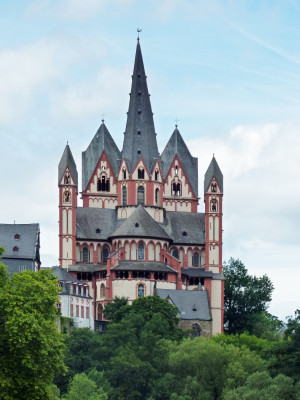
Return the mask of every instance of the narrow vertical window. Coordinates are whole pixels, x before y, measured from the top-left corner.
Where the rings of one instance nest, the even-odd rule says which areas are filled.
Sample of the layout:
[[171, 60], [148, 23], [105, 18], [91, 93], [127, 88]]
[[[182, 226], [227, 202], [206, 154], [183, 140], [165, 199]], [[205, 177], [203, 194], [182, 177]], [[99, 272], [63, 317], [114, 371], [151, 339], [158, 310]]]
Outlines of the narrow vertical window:
[[109, 254], [109, 250], [107, 246], [104, 246], [102, 253], [102, 260], [104, 264], [105, 262], [106, 264], [107, 260]]
[[123, 175], [123, 179], [126, 179], [126, 171], [124, 168], [122, 171]]
[[138, 259], [143, 260], [144, 258], [144, 243], [142, 242], [140, 242], [138, 246]]
[[158, 195], [160, 194], [159, 191], [158, 187], [155, 191], [155, 204], [158, 205], [159, 205], [160, 201], [159, 197], [161, 197]]
[[139, 186], [138, 188], [137, 199], [137, 204], [140, 205], [144, 205], [144, 188], [143, 186]]
[[144, 297], [145, 295], [145, 289], [143, 284], [139, 284], [138, 287], [138, 297]]
[[178, 249], [176, 248], [172, 250], [172, 256], [176, 258], [177, 259], [179, 259], [179, 256]]
[[199, 265], [199, 252], [197, 251], [195, 251], [193, 255], [192, 262], [192, 264], [194, 267], [198, 267]]
[[86, 246], [84, 246], [82, 250], [82, 262], [89, 262], [89, 254], [88, 247]]
[[125, 185], [122, 189], [122, 203], [123, 205], [127, 205], [127, 188]]

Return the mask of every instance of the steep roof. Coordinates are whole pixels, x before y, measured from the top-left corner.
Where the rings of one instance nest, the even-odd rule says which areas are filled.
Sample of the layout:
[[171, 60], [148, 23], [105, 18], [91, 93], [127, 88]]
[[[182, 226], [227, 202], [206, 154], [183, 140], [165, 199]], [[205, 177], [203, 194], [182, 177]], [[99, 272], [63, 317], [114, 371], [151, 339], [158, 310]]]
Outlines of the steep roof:
[[53, 275], [57, 277], [58, 279], [58, 281], [63, 281], [75, 283], [82, 283], [81, 281], [77, 279], [71, 274], [66, 271], [67, 270], [58, 266], [54, 266], [52, 267], [53, 271]]
[[167, 211], [164, 221], [161, 226], [165, 231], [172, 239], [175, 244], [205, 244], [205, 213], [193, 213], [183, 212]]
[[[0, 224], [0, 246], [2, 246], [6, 249], [6, 253], [4, 253], [3, 258], [29, 259], [33, 260], [37, 259], [39, 262], [39, 240], [40, 228], [38, 223], [34, 223], [32, 224]], [[14, 247], [18, 248], [17, 252], [12, 251]], [[15, 235], [19, 235], [19, 239], [15, 239]]]
[[160, 297], [164, 299], [170, 299], [175, 306], [179, 309], [180, 313], [180, 318], [184, 320], [204, 320], [206, 321], [211, 320], [210, 309], [208, 297], [208, 292], [199, 290], [194, 291], [190, 290], [161, 289], [156, 289], [156, 294]]
[[177, 273], [175, 274], [179, 273], [164, 263], [160, 262], [150, 261], [143, 261], [140, 260], [136, 261], [119, 261], [119, 264], [111, 269], [116, 270], [141, 271], [162, 272]]
[[207, 170], [205, 174], [204, 185], [204, 192], [206, 192], [212, 179], [215, 177], [217, 181], [221, 191], [223, 194], [223, 175], [213, 154], [213, 157]]
[[75, 161], [74, 160], [72, 153], [68, 144], [67, 144], [64, 151], [58, 166], [58, 184], [60, 184], [66, 169], [68, 167], [72, 176], [73, 179], [78, 189], [78, 175]]
[[[79, 239], [91, 239], [106, 240], [114, 231], [116, 227], [117, 219], [117, 214], [115, 209], [95, 208], [81, 207], [77, 207], [76, 226], [76, 237]], [[100, 229], [100, 232], [96, 231]]]
[[185, 275], [189, 277], [194, 277], [203, 278], [208, 277], [212, 278], [213, 276], [213, 272], [209, 271], [207, 271], [203, 268], [199, 268], [196, 267], [192, 268], [182, 268], [181, 271], [182, 275]]
[[177, 154], [180, 161], [183, 167], [185, 173], [191, 185], [193, 191], [196, 197], [198, 194], [198, 159], [192, 156], [183, 139], [179, 131], [176, 127], [167, 144], [161, 155], [161, 159], [163, 174], [164, 178], [165, 178], [174, 159]]
[[162, 228], [149, 214], [143, 207], [144, 206], [139, 205], [132, 215], [123, 222], [121, 226], [120, 225], [110, 237], [141, 237], [158, 238], [167, 240], [171, 240], [169, 236]]
[[151, 174], [155, 161], [159, 157], [152, 111], [145, 72], [140, 44], [138, 39], [136, 51], [134, 68], [132, 78], [132, 82], [129, 105], [126, 128], [124, 135], [122, 158], [125, 158], [130, 173], [137, 163], [140, 157], [142, 157], [146, 167]]
[[96, 133], [94, 137], [86, 150], [87, 151], [82, 152], [82, 190], [85, 190], [90, 179], [95, 169], [98, 162], [103, 151], [105, 151], [115, 176], [117, 175], [120, 161], [121, 159], [121, 154], [118, 148], [103, 121]]

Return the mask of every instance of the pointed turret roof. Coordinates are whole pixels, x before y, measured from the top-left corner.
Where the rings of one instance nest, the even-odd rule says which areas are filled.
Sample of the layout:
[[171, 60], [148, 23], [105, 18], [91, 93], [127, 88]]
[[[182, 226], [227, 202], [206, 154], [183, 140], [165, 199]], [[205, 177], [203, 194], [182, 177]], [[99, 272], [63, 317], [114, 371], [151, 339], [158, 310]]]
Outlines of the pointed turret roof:
[[223, 194], [223, 175], [213, 154], [213, 157], [207, 170], [205, 174], [204, 185], [204, 192], [206, 192], [212, 179], [215, 177], [217, 181], [221, 191]]
[[121, 154], [118, 148], [104, 123], [103, 119], [100, 126], [91, 142], [88, 147], [86, 151], [82, 152], [82, 190], [85, 190], [92, 175], [95, 169], [101, 155], [104, 150], [108, 158], [114, 174], [116, 177], [118, 171], [119, 164], [121, 160]]
[[69, 168], [72, 177], [78, 189], [78, 175], [75, 161], [74, 160], [72, 153], [68, 144], [67, 144], [64, 151], [58, 166], [58, 184], [60, 184], [66, 169], [67, 168]]
[[176, 126], [174, 131], [161, 155], [161, 159], [163, 174], [164, 178], [165, 178], [176, 155], [177, 154], [186, 175], [191, 185], [193, 191], [196, 196], [198, 195], [198, 159], [192, 156], [183, 139], [179, 131]]
[[117, 228], [111, 237], [139, 237], [158, 238], [168, 240], [172, 240], [169, 236], [153, 218], [149, 214], [140, 204], [130, 217], [123, 222], [121, 226]]
[[132, 77], [132, 82], [126, 128], [124, 135], [124, 140], [123, 144], [122, 157], [126, 159], [127, 164], [130, 171], [130, 173], [137, 163], [140, 157], [142, 157], [146, 167], [151, 174], [155, 161], [159, 156], [154, 125], [153, 116], [147, 84], [140, 44], [138, 39], [135, 60], [134, 69]]

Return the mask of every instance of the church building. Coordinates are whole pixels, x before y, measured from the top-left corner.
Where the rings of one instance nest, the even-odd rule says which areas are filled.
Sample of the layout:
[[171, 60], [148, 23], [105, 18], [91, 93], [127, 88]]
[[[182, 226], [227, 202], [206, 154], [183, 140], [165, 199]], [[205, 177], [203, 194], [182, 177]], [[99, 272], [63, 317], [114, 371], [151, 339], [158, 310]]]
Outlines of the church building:
[[223, 332], [224, 297], [224, 279], [222, 271], [222, 215], [223, 175], [214, 156], [204, 176], [204, 191], [205, 213], [197, 213], [198, 199], [198, 159], [192, 156], [176, 126], [162, 153], [158, 152], [154, 123], [140, 43], [138, 38], [126, 124], [122, 151], [116, 144], [103, 121], [88, 147], [82, 154], [82, 183], [81, 192], [82, 206], [78, 206], [78, 177], [76, 165], [69, 146], [65, 148], [58, 167], [59, 207], [59, 264], [76, 278], [89, 286], [89, 293], [93, 300], [93, 317], [96, 322], [104, 320], [103, 311], [105, 305], [117, 296], [126, 296], [131, 302], [138, 297], [157, 295], [168, 300], [177, 306], [180, 312], [181, 324], [184, 329], [193, 329], [204, 336]]

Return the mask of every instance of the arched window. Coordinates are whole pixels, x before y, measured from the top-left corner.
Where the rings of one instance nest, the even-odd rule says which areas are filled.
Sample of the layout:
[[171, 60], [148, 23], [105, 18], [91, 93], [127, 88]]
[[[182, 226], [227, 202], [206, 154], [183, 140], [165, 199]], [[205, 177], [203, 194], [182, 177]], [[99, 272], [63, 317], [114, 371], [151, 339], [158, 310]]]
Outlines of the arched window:
[[217, 212], [217, 200], [215, 199], [214, 198], [211, 202], [211, 211], [216, 212]]
[[144, 243], [142, 242], [140, 242], [138, 246], [138, 259], [140, 260], [144, 260]]
[[158, 195], [160, 195], [158, 187], [155, 191], [155, 204], [158, 205], [159, 205], [160, 201], [160, 196]]
[[195, 337], [199, 337], [201, 334], [201, 329], [199, 325], [200, 324], [193, 324], [192, 327], [192, 336]]
[[102, 259], [103, 263], [106, 263], [107, 261], [107, 259], [109, 255], [109, 248], [106, 246], [104, 246], [102, 252]]
[[181, 194], [181, 184], [179, 183], [176, 184], [175, 181], [172, 186], [172, 195], [175, 196], [180, 196]]
[[98, 179], [97, 186], [97, 191], [104, 191], [109, 192], [110, 190], [110, 181], [108, 177], [107, 179], [105, 174], [102, 174], [101, 178]]
[[69, 184], [70, 182], [70, 175], [67, 173], [64, 178], [64, 182], [65, 184]]
[[123, 205], [127, 205], [127, 187], [125, 186], [123, 186], [122, 191], [122, 203]]
[[140, 205], [144, 205], [144, 188], [143, 186], [139, 186], [138, 188], [137, 199], [137, 204]]
[[158, 172], [156, 169], [155, 174], [155, 181], [159, 180], [158, 179]]
[[84, 246], [82, 249], [82, 262], [89, 262], [89, 251], [87, 246]]
[[195, 251], [192, 258], [192, 264], [194, 267], [198, 267], [199, 265], [199, 252], [197, 251]]
[[123, 175], [123, 179], [126, 179], [126, 169], [123, 169], [122, 171]]
[[178, 249], [176, 248], [172, 250], [172, 256], [178, 259], [179, 259], [179, 256]]
[[211, 187], [211, 191], [213, 192], [217, 192], [217, 187], [216, 183], [212, 183]]
[[71, 196], [69, 191], [65, 191], [64, 194], [64, 202], [69, 203], [71, 200]]
[[138, 179], [144, 179], [144, 169], [140, 168], [138, 170]]
[[139, 284], [138, 287], [138, 297], [144, 297], [145, 295], [145, 288], [143, 284]]
[[105, 297], [105, 285], [102, 283], [100, 287], [100, 297]]

